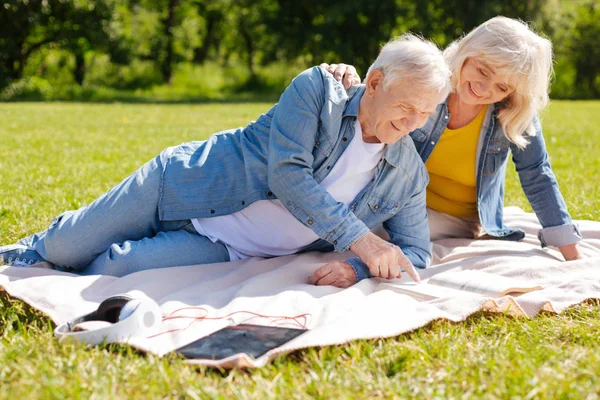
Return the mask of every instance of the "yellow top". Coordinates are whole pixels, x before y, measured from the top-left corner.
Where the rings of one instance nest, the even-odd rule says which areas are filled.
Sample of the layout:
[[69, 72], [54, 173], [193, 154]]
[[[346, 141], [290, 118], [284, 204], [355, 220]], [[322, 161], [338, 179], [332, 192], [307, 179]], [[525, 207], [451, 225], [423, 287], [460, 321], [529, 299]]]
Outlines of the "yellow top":
[[461, 218], [477, 217], [476, 192], [476, 155], [480, 131], [482, 127], [487, 107], [484, 107], [474, 120], [465, 126], [454, 130], [446, 128], [441, 136], [440, 140], [425, 164], [430, 176], [430, 182], [427, 188], [427, 206], [437, 211]]

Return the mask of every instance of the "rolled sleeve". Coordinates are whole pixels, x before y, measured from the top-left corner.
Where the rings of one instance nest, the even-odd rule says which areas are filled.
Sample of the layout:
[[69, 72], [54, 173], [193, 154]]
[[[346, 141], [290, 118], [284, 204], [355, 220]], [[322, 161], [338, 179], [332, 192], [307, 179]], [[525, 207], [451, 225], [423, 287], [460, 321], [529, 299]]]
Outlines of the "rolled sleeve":
[[567, 224], [563, 225], [548, 227], [541, 229], [538, 233], [538, 237], [543, 247], [551, 246], [558, 247], [575, 244], [579, 242], [582, 238], [582, 236], [577, 225], [575, 224]]

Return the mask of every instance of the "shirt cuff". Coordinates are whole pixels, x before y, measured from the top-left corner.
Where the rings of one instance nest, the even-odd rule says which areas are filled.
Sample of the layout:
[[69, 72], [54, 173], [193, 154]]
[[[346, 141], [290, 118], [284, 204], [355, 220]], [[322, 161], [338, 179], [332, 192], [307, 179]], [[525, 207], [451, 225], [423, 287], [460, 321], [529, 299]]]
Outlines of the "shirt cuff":
[[326, 237], [325, 240], [333, 244], [336, 252], [343, 252], [349, 249], [351, 245], [352, 245], [365, 235], [370, 232], [366, 225], [353, 214], [349, 214], [348, 218], [345, 219], [344, 222]]
[[373, 277], [370, 272], [366, 264], [358, 257], [354, 257], [345, 260], [345, 262], [349, 263], [352, 267], [356, 275], [357, 281], [358, 282], [362, 280], [371, 278]]
[[563, 225], [548, 227], [541, 229], [538, 233], [538, 238], [540, 241], [542, 247], [552, 246], [559, 247], [578, 243], [582, 238], [581, 234], [577, 225], [575, 224], [567, 224]]

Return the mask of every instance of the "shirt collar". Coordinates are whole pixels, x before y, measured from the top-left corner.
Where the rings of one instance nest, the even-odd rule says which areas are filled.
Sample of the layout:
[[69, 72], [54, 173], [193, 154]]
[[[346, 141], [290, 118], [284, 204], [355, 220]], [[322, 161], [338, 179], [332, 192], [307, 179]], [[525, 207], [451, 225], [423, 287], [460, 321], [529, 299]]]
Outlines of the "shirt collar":
[[348, 91], [349, 100], [346, 105], [342, 117], [352, 116], [357, 118], [361, 99], [365, 91], [365, 85], [355, 85], [351, 87]]

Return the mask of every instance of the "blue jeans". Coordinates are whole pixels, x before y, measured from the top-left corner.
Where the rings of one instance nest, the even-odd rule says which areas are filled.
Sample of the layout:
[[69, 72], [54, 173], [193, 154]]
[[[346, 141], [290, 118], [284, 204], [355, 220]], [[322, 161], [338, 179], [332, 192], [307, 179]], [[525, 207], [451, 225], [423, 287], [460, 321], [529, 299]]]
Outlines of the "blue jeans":
[[33, 248], [45, 259], [55, 265], [57, 269], [87, 275], [103, 275], [122, 276], [143, 270], [169, 267], [230, 261], [226, 247], [220, 242], [214, 243], [196, 232], [190, 220], [160, 221], [158, 215], [159, 191], [163, 167], [159, 156], [148, 162], [127, 178], [87, 206], [74, 211], [67, 211], [53, 220], [48, 229], [19, 241]]

